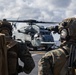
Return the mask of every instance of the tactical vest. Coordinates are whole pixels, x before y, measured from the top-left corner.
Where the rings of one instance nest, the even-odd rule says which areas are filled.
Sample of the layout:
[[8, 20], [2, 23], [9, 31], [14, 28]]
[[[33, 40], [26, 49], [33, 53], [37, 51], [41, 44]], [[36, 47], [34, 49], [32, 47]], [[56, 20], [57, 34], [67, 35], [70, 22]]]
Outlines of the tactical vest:
[[0, 33], [0, 75], [8, 75], [8, 68], [7, 57], [7, 53], [5, 41], [5, 35]]
[[[7, 60], [8, 70], [7, 68], [8, 72], [8, 75], [16, 75], [17, 71], [17, 70], [18, 56], [17, 58], [18, 54], [17, 56], [17, 46], [15, 45], [18, 43], [14, 41], [11, 36], [12, 36], [12, 28], [11, 24], [7, 21], [0, 21], [0, 33], [5, 34], [4, 38], [5, 38], [4, 42], [5, 40], [5, 46], [6, 44], [5, 49], [7, 53]], [[1, 75], [1, 74], [0, 73], [0, 75]], [[4, 74], [3, 73], [3, 75], [4, 75]], [[7, 75], [7, 74], [6, 73], [6, 75]]]
[[18, 44], [16, 42], [12, 40], [12, 42], [11, 40], [7, 46], [7, 55], [8, 67], [8, 71], [9, 75], [11, 75], [15, 74], [16, 75], [17, 73], [17, 65], [18, 61], [17, 48], [16, 44]]

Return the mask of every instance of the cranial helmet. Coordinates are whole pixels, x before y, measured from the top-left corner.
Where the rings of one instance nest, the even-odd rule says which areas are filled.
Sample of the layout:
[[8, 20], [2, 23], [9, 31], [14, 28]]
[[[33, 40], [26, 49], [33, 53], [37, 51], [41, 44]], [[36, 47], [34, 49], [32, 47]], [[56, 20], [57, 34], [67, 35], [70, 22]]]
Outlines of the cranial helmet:
[[76, 18], [66, 18], [68, 19], [64, 19], [60, 24], [58, 28], [59, 30], [60, 36], [62, 40], [66, 40], [67, 41], [71, 39], [76, 40]]
[[8, 36], [9, 33], [9, 36], [12, 36], [12, 27], [10, 23], [5, 19], [2, 20], [4, 21], [0, 21], [0, 33], [3, 33]]

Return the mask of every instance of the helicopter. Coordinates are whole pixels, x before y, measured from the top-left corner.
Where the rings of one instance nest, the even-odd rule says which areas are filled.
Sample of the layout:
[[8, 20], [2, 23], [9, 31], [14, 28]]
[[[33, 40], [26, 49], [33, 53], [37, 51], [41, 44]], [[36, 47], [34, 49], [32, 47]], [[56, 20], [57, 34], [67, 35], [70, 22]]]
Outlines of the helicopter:
[[[9, 22], [15, 23], [13, 22], [22, 23], [27, 23], [27, 26], [22, 27], [22, 28], [17, 30], [18, 33], [20, 33], [24, 34], [25, 38], [24, 36], [24, 43], [26, 43], [26, 44], [30, 51], [31, 50], [46, 50], [47, 51], [53, 49], [55, 45], [54, 39], [52, 34], [51, 31], [50, 31], [46, 28], [43, 26], [37, 25], [37, 23], [40, 24], [38, 23], [43, 24], [56, 24], [59, 22], [49, 22], [39, 21], [31, 19], [27, 20], [6, 20]], [[16, 38], [14, 39], [17, 40], [21, 40], [22, 42], [21, 38], [16, 39]], [[17, 37], [16, 35], [13, 37]]]

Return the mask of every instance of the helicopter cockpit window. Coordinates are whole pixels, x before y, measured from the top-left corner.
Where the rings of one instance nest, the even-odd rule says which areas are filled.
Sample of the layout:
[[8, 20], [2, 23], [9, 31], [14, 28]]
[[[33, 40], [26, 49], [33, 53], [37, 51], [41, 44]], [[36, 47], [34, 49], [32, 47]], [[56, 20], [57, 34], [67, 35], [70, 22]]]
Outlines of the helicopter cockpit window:
[[40, 34], [43, 35], [50, 35], [50, 32], [46, 31], [40, 31]]

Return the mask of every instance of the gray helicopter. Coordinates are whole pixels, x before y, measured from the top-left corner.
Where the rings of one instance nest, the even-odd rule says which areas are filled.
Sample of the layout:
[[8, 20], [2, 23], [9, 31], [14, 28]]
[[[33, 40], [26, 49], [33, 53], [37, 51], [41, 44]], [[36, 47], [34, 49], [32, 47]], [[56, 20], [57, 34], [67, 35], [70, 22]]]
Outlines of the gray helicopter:
[[[31, 20], [9, 20], [7, 21], [14, 23], [12, 22], [23, 23], [28, 23], [27, 26], [23, 27], [22, 28], [17, 30], [19, 34], [20, 33], [24, 34], [25, 38], [24, 36], [24, 40], [26, 44], [30, 50], [47, 50], [47, 51], [52, 49], [53, 47], [54, 49], [55, 44], [54, 39], [52, 35], [51, 31], [50, 31], [46, 28], [43, 26], [36, 25], [37, 23], [40, 24], [38, 23], [42, 24], [40, 23], [45, 24], [56, 24], [59, 22], [47, 22], [34, 20], [30, 19]], [[18, 39], [18, 40], [22, 40], [20, 39], [22, 38]], [[16, 37], [15, 35], [14, 37]], [[16, 38], [16, 40], [17, 40], [17, 39]]]

